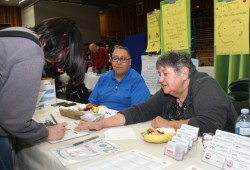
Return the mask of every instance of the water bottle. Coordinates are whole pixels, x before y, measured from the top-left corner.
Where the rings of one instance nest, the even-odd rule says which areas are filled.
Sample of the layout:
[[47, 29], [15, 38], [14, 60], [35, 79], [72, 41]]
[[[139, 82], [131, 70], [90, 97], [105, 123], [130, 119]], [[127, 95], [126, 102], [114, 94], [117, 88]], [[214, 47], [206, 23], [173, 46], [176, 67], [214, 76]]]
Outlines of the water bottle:
[[240, 114], [236, 121], [235, 128], [235, 133], [239, 135], [250, 137], [250, 120], [249, 109], [241, 109], [241, 116]]

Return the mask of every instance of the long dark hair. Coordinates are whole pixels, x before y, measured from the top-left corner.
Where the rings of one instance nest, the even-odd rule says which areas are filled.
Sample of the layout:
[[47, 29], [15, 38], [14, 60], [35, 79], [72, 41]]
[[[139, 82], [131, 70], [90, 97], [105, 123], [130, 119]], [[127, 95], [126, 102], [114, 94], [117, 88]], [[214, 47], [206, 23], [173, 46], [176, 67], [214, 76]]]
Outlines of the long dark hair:
[[44, 41], [44, 46], [43, 50], [45, 55], [45, 58], [49, 60], [56, 61], [59, 55], [63, 58], [57, 62], [54, 62], [56, 66], [64, 70], [70, 77], [73, 82], [80, 85], [83, 81], [85, 73], [84, 64], [84, 59], [83, 42], [82, 35], [74, 20], [62, 17], [57, 17], [55, 18], [51, 18], [43, 21], [39, 24], [32, 28], [32, 29], [36, 34], [40, 35], [40, 40], [43, 44]]

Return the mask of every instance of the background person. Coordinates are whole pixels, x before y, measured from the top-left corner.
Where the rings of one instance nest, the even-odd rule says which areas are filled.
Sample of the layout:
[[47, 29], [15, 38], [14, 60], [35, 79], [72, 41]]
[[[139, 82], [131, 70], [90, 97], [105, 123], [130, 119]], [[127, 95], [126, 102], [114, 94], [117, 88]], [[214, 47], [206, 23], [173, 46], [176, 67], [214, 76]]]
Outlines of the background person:
[[102, 74], [106, 72], [106, 66], [108, 63], [108, 53], [106, 49], [106, 48], [100, 46], [96, 44], [93, 43], [89, 45], [89, 48], [91, 52], [91, 56], [92, 68], [93, 72], [97, 74]]
[[112, 56], [112, 66], [113, 70], [111, 70], [100, 77], [95, 87], [90, 95], [89, 100], [92, 104], [99, 105], [104, 105], [111, 109], [118, 110], [122, 110], [134, 105], [142, 102], [146, 100], [150, 97], [150, 93], [148, 89], [144, 80], [140, 74], [131, 68], [131, 58], [129, 50], [127, 47], [119, 46], [114, 49]]
[[12, 147], [9, 139], [15, 138], [32, 143], [41, 142], [47, 140], [51, 141], [63, 138], [66, 128], [67, 123], [60, 123], [47, 129], [43, 123], [38, 123], [32, 119], [32, 117], [35, 111], [36, 103], [41, 82], [41, 78], [45, 60], [62, 69], [71, 77], [71, 80], [77, 83], [82, 82], [84, 77], [83, 57], [82, 45], [83, 47], [82, 36], [74, 21], [70, 19], [60, 17], [56, 18], [48, 19], [35, 26], [32, 30], [22, 27], [10, 27], [1, 31], [15, 31], [26, 32], [35, 38], [39, 39], [41, 43], [41, 47], [33, 41], [27, 38], [17, 37], [0, 37], [0, 121], [0, 170], [13, 170]]
[[172, 51], [164, 55], [160, 56], [156, 63], [156, 67], [159, 73], [160, 78], [161, 90], [160, 90], [148, 100], [140, 104], [131, 107], [126, 110], [124, 110], [112, 117], [96, 122], [85, 122], [81, 121], [79, 125], [74, 130], [78, 130], [86, 129], [97, 130], [108, 127], [132, 124], [152, 120], [151, 124], [153, 128], [162, 127], [171, 127], [176, 129], [180, 128], [182, 124], [188, 124], [199, 128], [199, 135], [210, 132], [215, 133], [216, 129], [232, 132], [234, 132], [234, 127], [237, 114], [228, 96], [214, 79], [205, 73], [201, 73], [194, 69], [195, 67], [186, 53], [177, 53]]
[[111, 63], [112, 55], [109, 44], [106, 44], [105, 47], [108, 53], [108, 62], [106, 66], [106, 71], [109, 71], [111, 68]]

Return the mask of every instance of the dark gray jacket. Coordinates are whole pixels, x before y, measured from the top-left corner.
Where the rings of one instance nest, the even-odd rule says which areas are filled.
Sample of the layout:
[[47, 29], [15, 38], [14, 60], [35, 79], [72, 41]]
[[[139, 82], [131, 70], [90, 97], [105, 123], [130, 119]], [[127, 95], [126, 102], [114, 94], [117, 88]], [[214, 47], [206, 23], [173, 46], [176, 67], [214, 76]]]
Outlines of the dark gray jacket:
[[[202, 133], [210, 132], [214, 133], [218, 129], [227, 131], [234, 132], [234, 126], [237, 116], [235, 109], [227, 95], [224, 91], [214, 79], [205, 73], [201, 73], [196, 71], [191, 78], [188, 94], [185, 100], [185, 105], [186, 107], [184, 111], [183, 119], [187, 119], [190, 118], [189, 125], [191, 125], [200, 128], [199, 135], [202, 135]], [[161, 90], [160, 90], [148, 100], [138, 105], [136, 105], [126, 110], [122, 111], [126, 119], [126, 124], [132, 124], [146, 121], [151, 120], [158, 116], [162, 116], [164, 118], [168, 118], [172, 108], [171, 108], [176, 101], [174, 97], [167, 95]]]
[[[36, 122], [31, 119], [34, 113], [40, 86], [42, 71], [44, 63], [44, 56], [42, 48], [34, 42], [30, 40], [25, 38], [13, 37], [0, 37], [0, 136], [5, 136], [12, 135], [19, 138], [32, 142], [40, 141], [45, 140], [48, 134], [48, 131], [45, 126]], [[18, 27], [14, 28], [10, 28], [8, 29], [25, 31], [33, 34], [29, 29]]]

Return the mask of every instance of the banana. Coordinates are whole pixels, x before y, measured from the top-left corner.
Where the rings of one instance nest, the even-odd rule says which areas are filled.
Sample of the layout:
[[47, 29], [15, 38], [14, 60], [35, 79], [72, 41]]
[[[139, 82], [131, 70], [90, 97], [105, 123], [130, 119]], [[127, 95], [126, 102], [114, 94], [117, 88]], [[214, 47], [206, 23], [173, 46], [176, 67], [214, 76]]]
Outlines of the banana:
[[163, 143], [167, 142], [172, 139], [172, 137], [176, 134], [162, 134], [158, 135], [148, 134], [143, 136], [145, 141], [151, 143]]
[[164, 128], [164, 129], [162, 128], [158, 130], [158, 127], [157, 129], [151, 128], [148, 129], [144, 132], [141, 133], [142, 136], [146, 142], [155, 143], [164, 143], [170, 141], [175, 134], [175, 130], [172, 128]]
[[98, 113], [99, 112], [99, 108], [95, 106], [94, 106], [89, 110], [95, 113]]
[[107, 107], [103, 105], [98, 105], [100, 106], [92, 106], [92, 108], [90, 110], [95, 113], [98, 113], [100, 108], [107, 108]]

